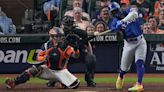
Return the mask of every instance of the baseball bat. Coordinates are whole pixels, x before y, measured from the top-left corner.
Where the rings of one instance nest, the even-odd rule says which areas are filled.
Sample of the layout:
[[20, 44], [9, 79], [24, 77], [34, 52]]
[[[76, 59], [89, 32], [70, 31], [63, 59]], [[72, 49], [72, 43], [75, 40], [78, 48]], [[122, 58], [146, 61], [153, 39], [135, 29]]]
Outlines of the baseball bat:
[[100, 33], [98, 32], [94, 34], [90, 34], [90, 37], [86, 38], [84, 41], [86, 42], [96, 37], [97, 36], [105, 35], [106, 34], [112, 31], [111, 30], [110, 28], [109, 30], [105, 30], [105, 31]]
[[111, 30], [110, 28], [109, 30], [107, 30], [103, 32], [97, 34], [97, 36], [100, 36], [108, 33], [112, 31]]

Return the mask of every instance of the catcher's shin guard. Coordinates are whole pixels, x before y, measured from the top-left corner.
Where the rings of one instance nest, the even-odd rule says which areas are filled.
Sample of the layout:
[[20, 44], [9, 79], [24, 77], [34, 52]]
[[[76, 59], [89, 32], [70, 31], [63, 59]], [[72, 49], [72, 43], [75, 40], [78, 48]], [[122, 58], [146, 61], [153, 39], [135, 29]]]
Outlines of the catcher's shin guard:
[[16, 77], [14, 81], [16, 86], [17, 85], [24, 83], [30, 79], [30, 75], [26, 72], [21, 73], [19, 76]]
[[36, 67], [37, 66], [33, 66], [29, 68], [22, 73], [20, 75], [15, 78], [15, 85], [18, 85], [26, 82], [31, 78], [29, 77], [34, 77], [42, 70]]
[[77, 79], [77, 80], [73, 83], [67, 88], [73, 89], [77, 89], [78, 88], [80, 84], [80, 80]]

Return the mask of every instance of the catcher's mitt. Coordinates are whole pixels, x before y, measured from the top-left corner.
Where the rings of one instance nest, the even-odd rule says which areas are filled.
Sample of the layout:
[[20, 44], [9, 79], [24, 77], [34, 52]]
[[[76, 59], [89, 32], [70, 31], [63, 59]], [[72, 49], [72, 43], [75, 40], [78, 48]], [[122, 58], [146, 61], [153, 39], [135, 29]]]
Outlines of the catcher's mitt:
[[78, 35], [74, 34], [68, 34], [66, 37], [66, 41], [68, 45], [72, 46], [74, 49], [78, 49], [79, 48], [79, 44], [78, 44], [80, 40], [80, 37]]

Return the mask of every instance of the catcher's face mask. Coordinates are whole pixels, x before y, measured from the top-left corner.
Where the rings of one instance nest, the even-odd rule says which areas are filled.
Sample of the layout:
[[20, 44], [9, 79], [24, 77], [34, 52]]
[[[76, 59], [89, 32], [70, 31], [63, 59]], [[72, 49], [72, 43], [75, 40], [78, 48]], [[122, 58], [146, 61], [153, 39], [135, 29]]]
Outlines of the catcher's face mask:
[[62, 23], [63, 29], [71, 30], [73, 26], [74, 22], [74, 18], [69, 16], [64, 16], [62, 20]]
[[64, 35], [60, 34], [56, 35], [55, 33], [54, 35], [50, 35], [50, 36], [52, 39], [57, 41], [64, 38]]

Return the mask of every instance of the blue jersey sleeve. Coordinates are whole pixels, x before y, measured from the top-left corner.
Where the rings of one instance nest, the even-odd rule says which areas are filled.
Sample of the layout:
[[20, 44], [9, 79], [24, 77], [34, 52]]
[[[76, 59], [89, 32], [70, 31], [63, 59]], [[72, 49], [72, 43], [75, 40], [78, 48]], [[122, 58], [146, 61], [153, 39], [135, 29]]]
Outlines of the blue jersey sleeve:
[[113, 18], [113, 19], [110, 26], [111, 28], [111, 32], [115, 32], [119, 29], [116, 27], [116, 25], [119, 20], [117, 18]]
[[[141, 26], [142, 23], [139, 21], [139, 18], [134, 19], [134, 20], [129, 22], [125, 24], [126, 25], [121, 27], [121, 28], [118, 26], [120, 22], [118, 21], [121, 21], [117, 18], [113, 18], [113, 20], [111, 26], [111, 31], [114, 32], [119, 31], [117, 30], [122, 29], [123, 34], [125, 39], [130, 38], [136, 37], [142, 34], [142, 30], [140, 26]], [[136, 9], [134, 8], [128, 8], [127, 10], [123, 11], [123, 13], [125, 16], [126, 17], [129, 13], [133, 11], [133, 9]]]
[[130, 8], [129, 8], [125, 10], [123, 10], [123, 13], [126, 17], [130, 11]]

